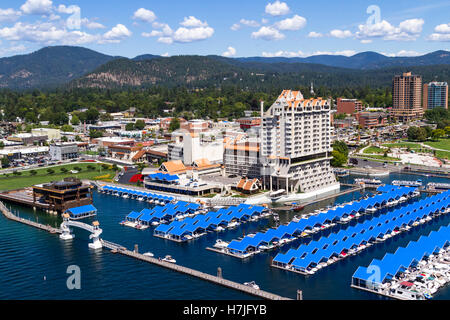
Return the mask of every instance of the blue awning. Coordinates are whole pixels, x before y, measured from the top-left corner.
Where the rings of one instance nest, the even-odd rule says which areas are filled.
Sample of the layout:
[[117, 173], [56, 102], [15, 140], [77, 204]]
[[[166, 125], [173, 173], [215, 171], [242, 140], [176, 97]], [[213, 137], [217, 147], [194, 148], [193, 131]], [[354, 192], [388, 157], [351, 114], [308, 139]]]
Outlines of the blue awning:
[[98, 211], [97, 210], [93, 205], [86, 205], [82, 206], [68, 209], [67, 208], [66, 212], [74, 216], [77, 216], [86, 214], [90, 213], [94, 214]]

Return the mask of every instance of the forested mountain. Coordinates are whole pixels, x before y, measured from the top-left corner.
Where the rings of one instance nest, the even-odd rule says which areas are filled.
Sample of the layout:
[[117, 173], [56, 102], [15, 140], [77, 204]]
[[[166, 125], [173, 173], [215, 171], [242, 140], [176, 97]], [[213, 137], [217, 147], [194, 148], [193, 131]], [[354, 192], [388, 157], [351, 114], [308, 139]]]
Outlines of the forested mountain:
[[0, 59], [0, 88], [20, 88], [18, 89], [31, 88], [55, 87], [68, 82], [81, 76], [103, 64], [116, 58], [114, 57], [102, 54], [92, 50], [80, 47], [61, 46], [55, 47], [48, 47], [26, 55], [21, 55]]
[[269, 90], [297, 86], [309, 86], [312, 81], [315, 86], [324, 86], [332, 88], [369, 86], [380, 87], [390, 86], [393, 74], [405, 71], [412, 71], [422, 75], [424, 81], [436, 80], [449, 81], [450, 51], [438, 51], [418, 57], [389, 57], [373, 52], [362, 52], [351, 57], [330, 55], [321, 55], [304, 58], [227, 58], [219, 56], [181, 56], [165, 57], [149, 54], [140, 55], [132, 59], [110, 56], [80, 47], [59, 46], [45, 48], [30, 54], [0, 59], [0, 88], [21, 89], [87, 88], [120, 88], [162, 86], [196, 88], [215, 88], [227, 85], [231, 85], [250, 90]]

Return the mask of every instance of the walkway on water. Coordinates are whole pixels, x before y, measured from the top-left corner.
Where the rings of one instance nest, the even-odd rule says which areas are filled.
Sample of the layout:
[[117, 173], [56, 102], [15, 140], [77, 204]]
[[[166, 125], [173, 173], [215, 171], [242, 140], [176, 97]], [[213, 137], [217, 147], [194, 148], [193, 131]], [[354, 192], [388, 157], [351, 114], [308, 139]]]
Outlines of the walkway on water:
[[[298, 203], [297, 205], [307, 206], [310, 205], [326, 200], [330, 199], [347, 194], [365, 189], [365, 187], [361, 185], [345, 184], [341, 183], [341, 186], [349, 186], [352, 188], [344, 190], [337, 193], [318, 198], [304, 203]], [[292, 205], [290, 206], [270, 207], [274, 210], [287, 211], [291, 210], [293, 207]]]
[[[280, 296], [266, 291], [254, 289], [248, 286], [228, 280], [218, 276], [215, 276], [196, 270], [160, 260], [152, 257], [145, 256], [136, 252], [128, 250], [122, 246], [102, 239], [100, 240], [104, 248], [111, 249], [113, 253], [117, 253], [162, 267], [168, 269], [195, 277], [207, 281], [246, 293], [263, 299], [272, 300], [292, 300], [292, 299]], [[48, 225], [44, 225], [36, 222], [18, 217], [12, 213], [1, 201], [0, 204], [0, 210], [7, 219], [21, 223], [55, 234], [59, 234], [62, 232], [60, 229], [54, 228]]]
[[53, 234], [61, 233], [61, 230], [57, 228], [52, 227], [48, 225], [44, 225], [27, 219], [21, 218], [11, 213], [9, 209], [2, 203], [4, 202], [0, 202], [0, 210], [5, 217], [10, 220], [22, 223], [42, 230], [49, 232]]
[[230, 288], [264, 299], [271, 300], [293, 300], [288, 298], [284, 297], [268, 292], [262, 290], [258, 290], [245, 285], [228, 280], [218, 276], [214, 276], [206, 273], [182, 266], [164, 261], [135, 252], [128, 250], [120, 245], [103, 240], [102, 241], [103, 246], [111, 250], [115, 253], [119, 253], [126, 256], [157, 265], [161, 267], [185, 274], [207, 281]]

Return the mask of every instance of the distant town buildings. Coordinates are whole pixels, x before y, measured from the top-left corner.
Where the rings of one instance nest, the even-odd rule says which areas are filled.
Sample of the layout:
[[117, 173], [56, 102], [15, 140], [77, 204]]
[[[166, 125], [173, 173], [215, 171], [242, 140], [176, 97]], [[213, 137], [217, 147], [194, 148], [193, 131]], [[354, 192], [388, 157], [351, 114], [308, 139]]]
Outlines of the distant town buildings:
[[355, 99], [337, 98], [337, 113], [340, 114], [354, 114], [354, 113], [362, 111], [364, 108], [363, 103], [359, 100]]
[[408, 121], [420, 118], [423, 114], [422, 101], [421, 97], [422, 91], [422, 77], [419, 75], [413, 75], [410, 71], [401, 75], [394, 76], [393, 83], [393, 99], [392, 116], [402, 121]]
[[423, 92], [423, 106], [424, 110], [437, 108], [440, 107], [448, 109], [448, 82], [431, 82], [424, 85]]
[[58, 144], [54, 144], [50, 145], [49, 149], [49, 153], [51, 158], [51, 160], [61, 161], [63, 160], [74, 159], [78, 158], [79, 154], [78, 153], [78, 147], [77, 143], [56, 143]]
[[360, 112], [355, 115], [361, 128], [368, 129], [379, 127], [387, 125], [388, 122], [386, 113], [382, 112]]

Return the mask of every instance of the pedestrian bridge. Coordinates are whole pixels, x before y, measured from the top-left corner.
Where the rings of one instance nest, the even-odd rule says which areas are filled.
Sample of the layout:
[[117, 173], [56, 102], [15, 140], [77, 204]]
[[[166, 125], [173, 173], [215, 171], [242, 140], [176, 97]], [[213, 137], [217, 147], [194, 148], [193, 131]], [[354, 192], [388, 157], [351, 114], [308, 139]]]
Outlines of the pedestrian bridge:
[[67, 214], [63, 214], [63, 221], [60, 227], [61, 233], [60, 238], [64, 240], [70, 240], [75, 237], [70, 227], [74, 227], [82, 229], [87, 231], [91, 233], [89, 237], [92, 241], [92, 243], [89, 243], [89, 248], [96, 249], [102, 249], [102, 243], [100, 240], [100, 236], [103, 230], [99, 226], [99, 221], [94, 221], [92, 225], [91, 225], [77, 221], [70, 220], [70, 216]]

